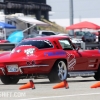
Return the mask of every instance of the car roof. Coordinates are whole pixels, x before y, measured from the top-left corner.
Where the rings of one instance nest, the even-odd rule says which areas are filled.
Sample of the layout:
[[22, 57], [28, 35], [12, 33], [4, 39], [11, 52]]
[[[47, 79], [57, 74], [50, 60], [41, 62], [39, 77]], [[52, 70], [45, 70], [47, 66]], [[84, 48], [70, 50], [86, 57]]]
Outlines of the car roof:
[[48, 40], [52, 41], [64, 38], [68, 38], [69, 40], [69, 37], [67, 36], [62, 36], [54, 35], [52, 36], [42, 36], [44, 37], [40, 36], [42, 37], [37, 37], [25, 39], [23, 40], [41, 40], [39, 39], [44, 40]]

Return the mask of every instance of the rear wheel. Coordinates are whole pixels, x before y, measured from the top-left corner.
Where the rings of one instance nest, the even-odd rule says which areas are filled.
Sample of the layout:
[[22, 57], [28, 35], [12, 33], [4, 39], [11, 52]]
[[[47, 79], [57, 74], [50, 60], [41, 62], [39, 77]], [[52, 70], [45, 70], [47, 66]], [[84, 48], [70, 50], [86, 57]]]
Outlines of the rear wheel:
[[99, 81], [100, 79], [100, 65], [98, 69], [98, 70], [95, 74], [94, 76], [95, 80]]
[[19, 80], [20, 79], [16, 76], [10, 76], [4, 75], [6, 76], [1, 76], [1, 79], [2, 83], [7, 84], [17, 84]]
[[67, 77], [67, 68], [66, 64], [63, 60], [60, 60], [56, 61], [56, 62], [53, 67], [53, 68], [49, 74], [48, 77], [51, 83], [52, 82], [59, 82], [65, 80]]

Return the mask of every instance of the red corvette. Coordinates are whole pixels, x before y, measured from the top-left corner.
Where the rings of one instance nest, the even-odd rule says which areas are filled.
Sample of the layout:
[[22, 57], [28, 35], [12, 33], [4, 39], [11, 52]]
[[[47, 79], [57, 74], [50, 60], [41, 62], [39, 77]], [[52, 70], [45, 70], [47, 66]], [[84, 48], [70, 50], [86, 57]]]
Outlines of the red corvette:
[[69, 77], [78, 77], [76, 76], [88, 77], [92, 76], [97, 80], [99, 80], [100, 78], [100, 55], [100, 50], [80, 50], [72, 44], [72, 43], [68, 37], [64, 36], [49, 36], [47, 37], [41, 37], [26, 39], [22, 41], [10, 52], [1, 53], [0, 56], [0, 71], [1, 81], [5, 84], [15, 84], [20, 80], [18, 79], [33, 78], [40, 77], [42, 74], [42, 76], [46, 76], [49, 78], [50, 82], [55, 82], [64, 80]]

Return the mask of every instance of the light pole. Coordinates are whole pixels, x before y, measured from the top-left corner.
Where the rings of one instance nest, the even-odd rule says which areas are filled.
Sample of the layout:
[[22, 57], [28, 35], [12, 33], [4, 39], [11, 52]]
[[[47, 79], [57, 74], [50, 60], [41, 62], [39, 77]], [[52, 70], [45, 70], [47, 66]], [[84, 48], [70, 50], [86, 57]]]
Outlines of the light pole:
[[[73, 23], [73, 0], [69, 0], [69, 11], [70, 21], [70, 25], [74, 24]], [[69, 31], [72, 33], [70, 34], [74, 34], [74, 31], [73, 30]]]

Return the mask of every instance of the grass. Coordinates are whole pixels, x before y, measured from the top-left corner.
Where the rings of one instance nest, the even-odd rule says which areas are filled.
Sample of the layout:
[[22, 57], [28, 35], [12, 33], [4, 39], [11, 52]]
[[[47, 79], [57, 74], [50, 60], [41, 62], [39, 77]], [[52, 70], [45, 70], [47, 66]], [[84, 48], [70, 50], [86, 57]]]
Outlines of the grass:
[[43, 27], [42, 26], [38, 28], [41, 30], [45, 30], [57, 32], [63, 33], [67, 33], [68, 31], [63, 27], [59, 25], [54, 22], [48, 21], [45, 19], [40, 20], [42, 21], [49, 24], [51, 26]]

